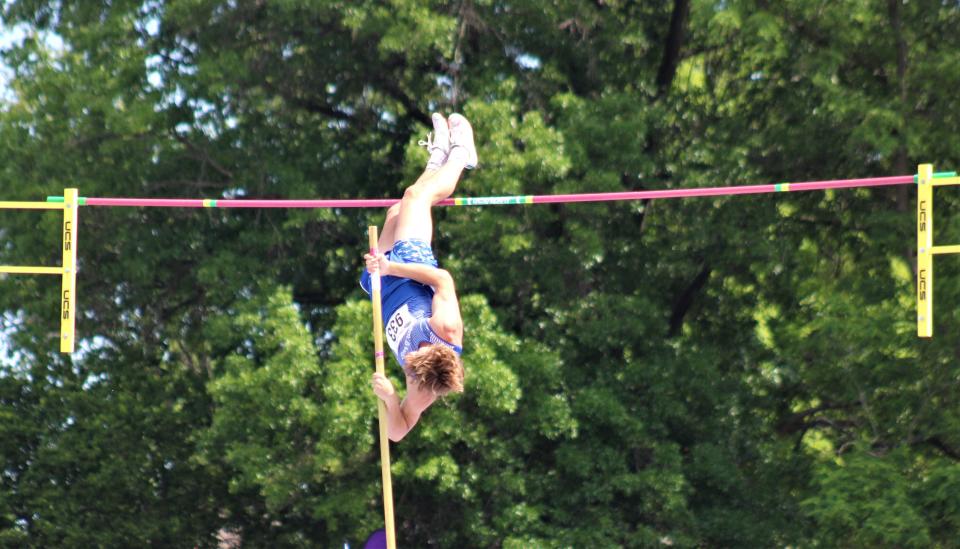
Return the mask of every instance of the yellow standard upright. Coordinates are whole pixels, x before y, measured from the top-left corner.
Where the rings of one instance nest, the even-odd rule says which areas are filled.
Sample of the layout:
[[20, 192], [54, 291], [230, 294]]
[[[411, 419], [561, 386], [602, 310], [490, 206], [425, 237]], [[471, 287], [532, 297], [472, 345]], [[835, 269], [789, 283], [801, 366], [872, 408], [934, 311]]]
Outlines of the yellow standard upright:
[[[381, 466], [383, 489], [385, 528], [388, 549], [396, 549], [396, 543], [394, 521], [392, 488], [390, 464], [389, 441], [387, 427], [387, 414], [384, 402], [377, 397], [379, 420], [379, 432], [381, 456]], [[383, 330], [381, 292], [381, 282], [379, 273], [371, 275], [373, 315], [373, 331], [375, 347], [375, 357], [376, 371], [381, 374], [385, 374], [383, 343]], [[368, 233], [370, 254], [378, 255], [378, 232], [376, 226], [368, 226]]]
[[78, 211], [79, 201], [77, 189], [65, 189], [63, 202], [50, 202], [0, 201], [0, 209], [37, 210], [63, 210], [62, 243], [62, 265], [58, 267], [34, 266], [0, 266], [0, 273], [13, 274], [54, 274], [62, 276], [61, 293], [61, 312], [60, 351], [66, 353], [73, 353], [75, 344], [76, 280]]
[[929, 164], [923, 164], [918, 167], [917, 188], [917, 299], [917, 328], [919, 337], [932, 337], [933, 331], [932, 315], [933, 311], [933, 166]]
[[64, 190], [62, 241], [62, 267], [61, 304], [61, 328], [60, 351], [64, 353], [73, 353], [75, 345], [76, 288], [77, 252], [78, 210], [78, 190], [74, 188]]
[[955, 172], [935, 173], [931, 164], [923, 164], [918, 167], [917, 182], [918, 191], [917, 210], [917, 322], [919, 337], [933, 337], [934, 280], [933, 260], [935, 255], [954, 254], [960, 253], [960, 245], [935, 246], [933, 241], [934, 221], [934, 211], [933, 188], [940, 186], [960, 186], [960, 179]]

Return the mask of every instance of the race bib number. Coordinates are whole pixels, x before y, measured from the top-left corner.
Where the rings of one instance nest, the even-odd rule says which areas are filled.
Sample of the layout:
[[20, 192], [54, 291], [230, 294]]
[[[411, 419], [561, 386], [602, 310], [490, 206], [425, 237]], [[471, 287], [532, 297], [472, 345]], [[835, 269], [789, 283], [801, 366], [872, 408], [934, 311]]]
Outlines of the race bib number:
[[389, 317], [385, 327], [386, 337], [388, 345], [396, 356], [400, 356], [399, 346], [415, 323], [416, 319], [410, 312], [407, 305], [403, 305]]

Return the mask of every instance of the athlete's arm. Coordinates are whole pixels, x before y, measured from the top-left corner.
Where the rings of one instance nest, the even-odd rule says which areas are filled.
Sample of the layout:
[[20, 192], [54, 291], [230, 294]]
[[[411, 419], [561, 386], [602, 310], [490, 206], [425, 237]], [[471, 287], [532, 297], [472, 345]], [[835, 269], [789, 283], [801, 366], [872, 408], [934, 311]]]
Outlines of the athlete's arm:
[[366, 253], [365, 258], [368, 270], [372, 273], [379, 270], [380, 274], [408, 278], [434, 288], [434, 295], [432, 305], [432, 316], [429, 321], [432, 328], [439, 336], [456, 345], [462, 345], [462, 337], [463, 327], [453, 278], [448, 271], [425, 264], [414, 264], [391, 262], [383, 255], [373, 256]]
[[443, 286], [448, 284], [452, 286], [452, 277], [448, 271], [430, 265], [422, 264], [415, 264], [388, 262], [389, 267], [384, 271], [381, 267], [381, 274], [385, 274], [392, 276], [411, 279], [415, 281], [432, 287], [437, 291]]
[[445, 270], [446, 276], [441, 285], [436, 287], [432, 302], [432, 316], [428, 321], [435, 333], [450, 343], [461, 346], [463, 338], [463, 325], [453, 278]]
[[424, 264], [414, 264], [390, 262], [384, 254], [379, 254], [375, 256], [365, 253], [364, 258], [366, 263], [367, 271], [371, 273], [379, 272], [383, 276], [392, 276], [411, 279], [418, 282], [435, 288], [442, 284], [445, 278], [449, 278], [449, 273], [439, 268]]
[[384, 402], [387, 412], [387, 424], [388, 438], [392, 441], [397, 442], [404, 438], [417, 423], [424, 410], [434, 402], [436, 396], [429, 392], [420, 390], [419, 384], [407, 381], [408, 393], [401, 403], [391, 383], [383, 374], [374, 373], [372, 381], [375, 394]]
[[432, 315], [429, 321], [432, 329], [441, 337], [447, 341], [456, 345], [462, 345], [463, 326], [453, 278], [448, 271], [423, 264], [413, 264], [391, 263], [389, 270], [392, 275], [412, 279], [435, 288], [432, 303]]

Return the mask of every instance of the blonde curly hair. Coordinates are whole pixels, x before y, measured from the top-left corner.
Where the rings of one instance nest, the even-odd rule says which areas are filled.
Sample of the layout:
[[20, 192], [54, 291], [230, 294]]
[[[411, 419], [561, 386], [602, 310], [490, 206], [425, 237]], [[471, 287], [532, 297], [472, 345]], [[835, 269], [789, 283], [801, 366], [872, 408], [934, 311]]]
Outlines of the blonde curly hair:
[[441, 344], [431, 344], [423, 347], [406, 355], [405, 359], [407, 370], [419, 383], [422, 387], [431, 391], [439, 396], [444, 396], [452, 392], [458, 393], [464, 391], [464, 369], [459, 356], [448, 346]]

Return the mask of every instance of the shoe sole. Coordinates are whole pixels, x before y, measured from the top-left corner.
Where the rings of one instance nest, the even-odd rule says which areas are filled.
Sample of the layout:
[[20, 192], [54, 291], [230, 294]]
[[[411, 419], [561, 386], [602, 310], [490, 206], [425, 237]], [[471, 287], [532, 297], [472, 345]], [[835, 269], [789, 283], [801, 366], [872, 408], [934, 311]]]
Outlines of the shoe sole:
[[462, 121], [457, 124], [466, 124], [469, 129], [469, 145], [462, 143], [453, 143], [453, 131], [450, 132], [450, 138], [451, 144], [450, 148], [451, 152], [455, 147], [462, 147], [466, 150], [468, 157], [465, 165], [465, 169], [470, 170], [474, 169], [478, 162], [478, 157], [474, 140], [472, 127], [465, 117], [455, 113], [448, 118], [448, 123], [450, 119], [455, 117]]

